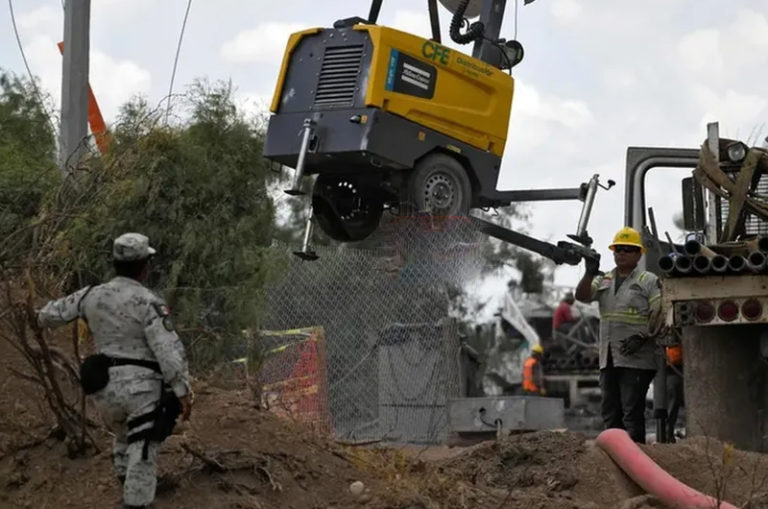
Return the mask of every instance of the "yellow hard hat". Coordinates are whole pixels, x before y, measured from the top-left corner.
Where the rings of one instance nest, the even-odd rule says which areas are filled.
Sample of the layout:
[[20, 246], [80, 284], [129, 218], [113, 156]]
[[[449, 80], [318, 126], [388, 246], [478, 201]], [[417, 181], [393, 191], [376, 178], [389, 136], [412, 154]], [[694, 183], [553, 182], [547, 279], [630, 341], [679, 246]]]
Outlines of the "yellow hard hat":
[[537, 344], [532, 347], [532, 352], [535, 353], [544, 354], [544, 350], [542, 346], [539, 344]]
[[612, 251], [618, 245], [623, 245], [639, 247], [643, 253], [646, 251], [645, 246], [643, 245], [640, 233], [636, 230], [630, 227], [624, 227], [616, 233], [612, 243], [608, 246]]

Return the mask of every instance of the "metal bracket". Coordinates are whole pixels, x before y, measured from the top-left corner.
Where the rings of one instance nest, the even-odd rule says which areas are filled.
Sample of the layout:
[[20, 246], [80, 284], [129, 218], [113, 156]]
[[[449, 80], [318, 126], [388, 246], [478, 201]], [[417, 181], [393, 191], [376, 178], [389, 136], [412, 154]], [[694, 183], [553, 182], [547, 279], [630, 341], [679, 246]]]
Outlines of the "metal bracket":
[[441, 43], [441, 35], [440, 26], [439, 13], [437, 5], [437, 0], [428, 0], [428, 9], [432, 34], [432, 40], [438, 43]]
[[382, 4], [384, 0], [373, 0], [370, 9], [367, 21], [368, 24], [376, 24], [378, 19]]
[[587, 248], [566, 242], [561, 242], [555, 245], [506, 228], [474, 216], [469, 216], [480, 232], [498, 239], [534, 252], [552, 260], [557, 264], [565, 263], [571, 265], [577, 265], [584, 256], [589, 256], [595, 254], [592, 250]]
[[552, 260], [557, 264], [577, 265], [584, 258], [592, 258], [598, 255], [591, 247], [592, 241], [588, 234], [587, 228], [598, 187], [608, 190], [616, 184], [613, 180], [608, 180], [606, 185], [600, 184], [599, 175], [595, 174], [587, 184], [582, 184], [581, 188], [567, 189], [548, 189], [524, 191], [520, 191], [520, 197], [524, 196], [531, 201], [540, 201], [554, 199], [578, 198], [584, 201], [577, 228], [577, 233], [567, 236], [580, 244], [575, 244], [565, 241], [560, 241], [555, 245], [506, 228], [473, 216], [469, 216], [482, 233], [534, 252]]

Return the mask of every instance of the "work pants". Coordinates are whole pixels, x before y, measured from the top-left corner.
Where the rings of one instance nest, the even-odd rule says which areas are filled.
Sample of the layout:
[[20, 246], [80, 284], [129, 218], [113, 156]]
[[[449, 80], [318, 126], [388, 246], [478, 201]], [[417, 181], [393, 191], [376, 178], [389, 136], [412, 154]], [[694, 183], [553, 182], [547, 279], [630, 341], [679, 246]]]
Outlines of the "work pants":
[[645, 443], [645, 399], [649, 386], [655, 375], [655, 370], [620, 367], [614, 367], [611, 354], [609, 349], [608, 360], [608, 366], [600, 371], [599, 383], [602, 395], [601, 410], [604, 425], [606, 429], [615, 428], [626, 430], [634, 442]]
[[670, 442], [675, 442], [674, 434], [675, 426], [677, 421], [680, 408], [684, 405], [684, 391], [682, 371], [682, 366], [678, 365], [673, 368], [667, 367], [666, 378], [667, 400], [667, 436]]

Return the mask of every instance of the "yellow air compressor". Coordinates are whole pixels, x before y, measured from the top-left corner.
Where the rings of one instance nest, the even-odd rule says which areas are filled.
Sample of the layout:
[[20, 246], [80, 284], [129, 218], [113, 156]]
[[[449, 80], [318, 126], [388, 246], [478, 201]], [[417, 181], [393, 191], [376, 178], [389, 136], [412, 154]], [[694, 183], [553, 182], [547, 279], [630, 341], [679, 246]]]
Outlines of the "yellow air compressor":
[[[332, 28], [316, 28], [294, 33], [289, 37], [273, 100], [264, 150], [265, 157], [296, 169], [289, 194], [302, 194], [303, 177], [317, 175], [312, 190], [312, 212], [319, 226], [332, 238], [342, 241], [362, 240], [376, 230], [385, 206], [403, 213], [418, 211], [440, 216], [466, 214], [470, 208], [506, 205], [511, 201], [495, 189], [507, 135], [515, 82], [508, 71], [522, 59], [522, 45], [498, 38], [504, 6], [501, 0], [440, 0], [452, 10], [451, 37], [458, 43], [475, 43], [473, 57], [441, 44], [436, 0], [428, 1], [434, 37], [427, 39], [375, 24], [382, 0], [374, 0], [368, 19], [353, 18], [337, 21]], [[464, 32], [465, 16], [479, 14], [481, 19]]]

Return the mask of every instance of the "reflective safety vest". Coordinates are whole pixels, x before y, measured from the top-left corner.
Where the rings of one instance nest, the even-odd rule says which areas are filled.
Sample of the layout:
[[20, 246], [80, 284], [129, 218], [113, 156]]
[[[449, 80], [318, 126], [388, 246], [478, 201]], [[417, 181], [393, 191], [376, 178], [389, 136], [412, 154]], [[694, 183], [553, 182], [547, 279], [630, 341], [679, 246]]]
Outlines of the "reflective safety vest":
[[636, 268], [624, 279], [618, 290], [616, 286], [616, 269], [594, 279], [591, 288], [591, 300], [598, 301], [600, 312], [600, 341], [599, 345], [600, 369], [607, 368], [609, 349], [615, 367], [656, 370], [656, 341], [646, 341], [639, 350], [629, 356], [621, 353], [621, 340], [636, 334], [646, 334], [650, 331], [651, 319], [658, 320], [661, 301], [657, 275]]
[[538, 359], [531, 357], [526, 360], [524, 364], [523, 375], [523, 390], [533, 392], [540, 392], [540, 388], [536, 384], [534, 376], [534, 369], [538, 363]]

